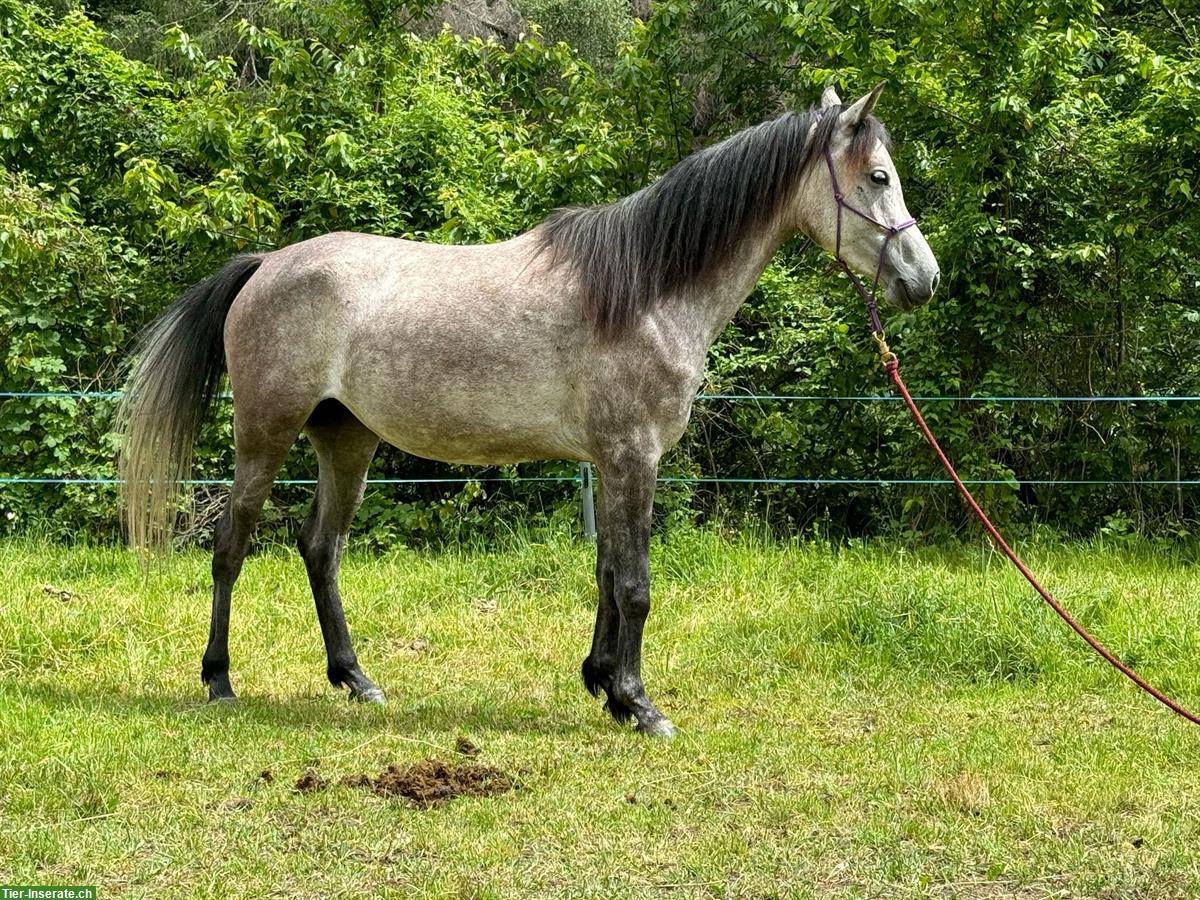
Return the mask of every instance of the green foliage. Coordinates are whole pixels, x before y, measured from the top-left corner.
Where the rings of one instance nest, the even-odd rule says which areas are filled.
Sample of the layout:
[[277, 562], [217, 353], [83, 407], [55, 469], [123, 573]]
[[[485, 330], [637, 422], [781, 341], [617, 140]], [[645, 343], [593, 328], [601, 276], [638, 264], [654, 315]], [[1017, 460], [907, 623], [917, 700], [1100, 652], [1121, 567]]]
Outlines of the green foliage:
[[537, 25], [548, 40], [568, 43], [580, 56], [595, 65], [608, 68], [615, 59], [621, 42], [627, 38], [632, 24], [629, 0], [518, 0], [515, 7], [525, 17]]
[[[917, 312], [888, 317], [910, 383], [921, 394], [1198, 394], [1200, 342], [1200, 215], [1192, 201], [1200, 158], [1200, 60], [1195, 39], [1167, 3], [1153, 13], [1060, 2], [975, 4], [876, 0], [866, 7], [824, 2], [795, 4], [764, 0], [707, 0], [698, 4], [662, 3], [652, 23], [652, 51], [689, 83], [707, 137], [760, 118], [781, 102], [805, 103], [832, 79], [851, 92], [888, 79], [881, 112], [896, 138], [896, 154], [909, 202], [942, 263], [945, 281], [936, 302]], [[976, 478], [1172, 479], [1196, 477], [1197, 417], [1186, 404], [931, 406], [931, 420], [967, 473]], [[817, 409], [796, 403], [770, 412], [730, 408], [735, 435], [708, 451], [724, 463], [734, 457], [765, 471], [830, 476], [923, 477], [937, 474], [915, 431], [887, 407]], [[850, 304], [840, 315], [859, 348], [863, 332], [852, 294], [817, 271], [780, 290], [766, 287], [725, 338], [715, 366], [721, 388], [747, 384], [795, 393], [859, 393], [878, 382], [818, 324], [782, 331], [791, 310], [822, 321], [822, 296]], [[1093, 529], [1113, 509], [1124, 509], [1140, 526], [1196, 516], [1195, 498], [1137, 485], [1106, 488], [998, 488], [992, 503], [1021, 499], [1068, 529]], [[959, 514], [952, 492], [921, 489], [903, 492], [903, 520], [917, 529]], [[797, 516], [810, 519], [829, 503], [858, 521], [877, 512], [852, 508], [860, 500], [879, 509], [878, 490], [849, 489], [789, 503]], [[778, 440], [756, 445], [756, 455], [729, 451], [757, 423]], [[762, 379], [746, 380], [745, 363], [762, 363]], [[808, 367], [791, 375], [786, 364], [794, 357]], [[784, 258], [803, 272], [812, 259]]]
[[[235, 14], [184, 1], [98, 3], [89, 9], [0, 1], [0, 351], [0, 391], [115, 390], [134, 333], [180, 291], [238, 251], [275, 247], [339, 228], [450, 242], [496, 241], [534, 226], [554, 206], [607, 201], [643, 186], [684, 154], [790, 104], [807, 105], [831, 79], [848, 94], [888, 79], [881, 113], [892, 129], [908, 200], [943, 265], [944, 287], [931, 305], [887, 320], [917, 394], [1200, 394], [1200, 128], [1200, 59], [1194, 27], [1169, 2], [1154, 8], [1000, 0], [990, 6], [920, 0], [871, 0], [866, 5], [770, 0], [664, 0], [643, 25], [603, 0], [570, 7], [544, 0], [521, 10], [573, 47], [533, 36], [507, 46], [442, 33], [419, 39], [408, 28], [429, 6], [334, 0], [313, 4], [279, 0]], [[929, 404], [929, 417], [968, 477], [994, 479], [983, 498], [1007, 518], [1041, 519], [1064, 531], [1186, 529], [1198, 513], [1193, 491], [1136, 485], [1017, 488], [1015, 479], [1060, 478], [1131, 481], [1200, 477], [1200, 427], [1188, 404]], [[883, 392], [855, 299], [821, 254], [798, 243], [785, 249], [711, 355], [709, 391], [848, 395]], [[759, 404], [700, 402], [693, 429], [665, 466], [668, 474], [907, 479], [938, 475], [897, 404], [813, 402]], [[962, 511], [947, 488], [856, 485], [694, 488], [674, 484], [659, 497], [665, 522], [724, 514], [766, 517], [776, 526], [853, 533], [896, 527], [923, 532], [960, 526]], [[384, 490], [370, 496], [363, 516], [377, 543], [490, 531], [514, 515], [568, 516], [572, 487], [481, 484]], [[0, 412], [0, 475], [110, 478], [109, 400], [9, 399]], [[19, 486], [0, 490], [7, 527], [114, 530], [113, 493], [109, 485]], [[201, 477], [227, 477], [231, 464], [228, 410], [223, 409], [196, 451]], [[461, 471], [384, 452], [373, 475], [412, 477]], [[309, 489], [280, 488], [269, 523], [293, 520]], [[312, 457], [299, 452], [283, 475], [313, 477]], [[570, 464], [547, 464], [540, 472], [570, 475]]]

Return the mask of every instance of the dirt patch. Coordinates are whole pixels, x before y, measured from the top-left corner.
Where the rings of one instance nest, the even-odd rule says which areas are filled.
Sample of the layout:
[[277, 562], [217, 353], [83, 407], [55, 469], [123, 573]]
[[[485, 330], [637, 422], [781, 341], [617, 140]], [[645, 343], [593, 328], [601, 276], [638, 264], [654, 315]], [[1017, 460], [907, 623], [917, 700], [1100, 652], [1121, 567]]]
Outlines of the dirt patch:
[[469, 757], [473, 757], [478, 756], [481, 749], [465, 736], [460, 736], [456, 739], [455, 746], [455, 750], [460, 754]]
[[69, 602], [75, 598], [75, 593], [67, 589], [48, 584], [42, 586], [43, 592], [47, 595], [62, 602]]
[[375, 778], [364, 774], [348, 776], [340, 782], [346, 786], [364, 788], [381, 797], [406, 799], [423, 808], [428, 808], [462, 796], [488, 797], [505, 793], [513, 788], [513, 780], [499, 769], [472, 763], [450, 764], [432, 758], [407, 766], [391, 765]]
[[389, 641], [388, 646], [395, 654], [408, 658], [419, 658], [430, 652], [430, 644], [426, 639], [419, 637], [415, 638], [400, 638]]
[[329, 784], [327, 780], [323, 778], [313, 769], [309, 768], [305, 772], [295, 783], [294, 790], [299, 793], [311, 793], [325, 789]]

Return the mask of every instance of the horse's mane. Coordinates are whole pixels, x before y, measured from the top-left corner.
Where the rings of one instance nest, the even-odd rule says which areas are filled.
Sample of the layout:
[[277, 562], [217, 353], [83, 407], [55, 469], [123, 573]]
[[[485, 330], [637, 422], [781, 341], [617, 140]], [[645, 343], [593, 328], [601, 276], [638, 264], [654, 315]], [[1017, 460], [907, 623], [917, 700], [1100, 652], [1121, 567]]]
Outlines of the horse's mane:
[[[599, 206], [565, 208], [554, 211], [539, 228], [542, 248], [551, 250], [553, 265], [567, 260], [577, 273], [585, 317], [603, 336], [614, 337], [626, 330], [661, 298], [703, 279], [728, 261], [745, 237], [777, 222], [805, 173], [820, 160], [832, 137], [841, 106], [824, 110], [814, 107], [801, 112], [787, 112], [684, 158], [652, 184], [616, 202]], [[888, 141], [885, 128], [871, 115], [855, 131], [849, 151], [851, 162], [861, 162], [878, 140]]]

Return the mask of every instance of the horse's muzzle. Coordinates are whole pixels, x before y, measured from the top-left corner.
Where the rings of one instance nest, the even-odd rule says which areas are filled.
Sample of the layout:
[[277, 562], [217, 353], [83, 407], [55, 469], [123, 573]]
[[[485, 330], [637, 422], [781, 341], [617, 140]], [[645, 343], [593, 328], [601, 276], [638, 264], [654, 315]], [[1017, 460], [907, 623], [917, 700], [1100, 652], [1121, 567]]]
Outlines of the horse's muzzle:
[[931, 274], [903, 275], [896, 275], [887, 286], [886, 297], [889, 302], [902, 310], [909, 311], [925, 304], [932, 298], [940, 282], [940, 270], [934, 269]]

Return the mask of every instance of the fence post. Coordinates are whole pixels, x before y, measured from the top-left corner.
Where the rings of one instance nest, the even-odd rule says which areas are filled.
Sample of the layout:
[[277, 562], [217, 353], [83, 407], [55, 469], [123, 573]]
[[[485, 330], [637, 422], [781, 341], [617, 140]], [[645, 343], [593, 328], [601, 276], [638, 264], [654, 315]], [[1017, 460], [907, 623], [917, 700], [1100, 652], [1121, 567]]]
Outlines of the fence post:
[[596, 540], [596, 529], [594, 503], [592, 470], [590, 462], [580, 462], [579, 467], [581, 490], [581, 498], [583, 533], [584, 540], [593, 544]]

